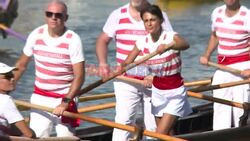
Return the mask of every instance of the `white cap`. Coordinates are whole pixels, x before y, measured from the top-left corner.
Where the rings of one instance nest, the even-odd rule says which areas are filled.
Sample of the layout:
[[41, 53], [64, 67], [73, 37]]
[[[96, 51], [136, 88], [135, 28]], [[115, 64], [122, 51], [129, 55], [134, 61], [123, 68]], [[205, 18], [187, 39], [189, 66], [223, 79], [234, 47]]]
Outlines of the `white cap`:
[[11, 67], [5, 64], [0, 62], [0, 74], [2, 74], [10, 72], [18, 68], [14, 67]]

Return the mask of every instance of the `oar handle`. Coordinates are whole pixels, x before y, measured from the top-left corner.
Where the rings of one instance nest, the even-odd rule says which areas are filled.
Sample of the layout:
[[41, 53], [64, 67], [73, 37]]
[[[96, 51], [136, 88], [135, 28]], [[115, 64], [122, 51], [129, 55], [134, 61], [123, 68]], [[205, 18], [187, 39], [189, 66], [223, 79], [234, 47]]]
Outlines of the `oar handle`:
[[196, 88], [189, 89], [189, 91], [196, 92], [202, 92], [206, 91], [219, 89], [224, 88], [235, 86], [239, 85], [248, 84], [250, 83], [250, 80], [248, 79], [244, 80], [242, 80], [233, 82], [225, 83], [214, 85], [204, 86]]
[[78, 109], [79, 114], [80, 113], [91, 112], [99, 110], [102, 110], [110, 108], [114, 108], [116, 104], [115, 102], [111, 102], [109, 103], [102, 104], [87, 106], [89, 107], [83, 107]]
[[224, 65], [214, 63], [209, 61], [208, 64], [208, 65], [222, 70], [233, 73], [233, 74], [240, 75], [241, 74], [241, 70], [236, 69], [228, 67]]
[[13, 30], [2, 24], [0, 24], [0, 28], [2, 29], [6, 32], [21, 40], [24, 41], [26, 41], [26, 37], [22, 35], [21, 34], [16, 32]]
[[[203, 85], [207, 85], [211, 83], [211, 79], [207, 79], [205, 80], [200, 80], [196, 81], [186, 82], [183, 84], [187, 87], [194, 86]], [[119, 76], [115, 78], [123, 81], [134, 83], [137, 84], [139, 84], [143, 85], [143, 80], [141, 80], [137, 79], [124, 76]]]
[[[210, 101], [219, 103], [235, 107], [242, 108], [243, 110], [243, 104], [241, 103], [231, 101], [218, 98], [217, 98], [210, 96], [209, 96], [202, 94], [189, 91], [187, 92], [188, 96], [190, 96], [196, 98]], [[245, 103], [248, 104], [249, 106], [249, 103]]]
[[116, 95], [113, 93], [107, 93], [103, 94], [96, 94], [89, 96], [85, 96], [79, 97], [79, 101], [82, 102], [93, 100], [97, 100], [101, 99], [110, 98], [114, 97]]
[[79, 93], [79, 95], [81, 95], [95, 88], [108, 81], [120, 75], [130, 69], [139, 65], [143, 63], [149, 59], [157, 55], [158, 54], [160, 54], [156, 51], [152, 52], [154, 53], [151, 53], [148, 55], [142, 58], [137, 61], [136, 61], [133, 63], [126, 66], [119, 71], [114, 73], [114, 74], [110, 76], [99, 80], [80, 90]]
[[[69, 111], [64, 111], [63, 114], [63, 116], [74, 118], [79, 118], [79, 119], [94, 123], [99, 124], [110, 127], [115, 128], [121, 129], [124, 130], [131, 132], [135, 132], [136, 131], [135, 127], [127, 125], [125, 125], [121, 124], [106, 120], [99, 118], [92, 117], [80, 114], [68, 112]], [[156, 138], [163, 140], [176, 141], [184, 141], [184, 140], [179, 138], [173, 137], [166, 135], [161, 134], [146, 130], [144, 130], [143, 134], [147, 136], [153, 137]], [[27, 106], [28, 107], [32, 108], [49, 112], [51, 112], [54, 110], [51, 108], [34, 104], [32, 104], [28, 102], [18, 100], [14, 100], [17, 105]]]

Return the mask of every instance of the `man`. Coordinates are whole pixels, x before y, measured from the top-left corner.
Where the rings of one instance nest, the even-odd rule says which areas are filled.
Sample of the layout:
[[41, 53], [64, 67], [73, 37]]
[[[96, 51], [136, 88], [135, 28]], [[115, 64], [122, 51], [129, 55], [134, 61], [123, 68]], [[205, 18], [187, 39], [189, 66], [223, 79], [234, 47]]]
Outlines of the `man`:
[[[245, 70], [250, 68], [250, 55], [249, 57], [250, 49], [249, 41], [250, 33], [250, 24], [249, 20], [250, 18], [250, 14], [249, 10], [245, 7], [240, 5], [240, 0], [224, 0], [225, 5], [218, 7], [213, 11], [212, 16], [212, 30], [208, 46], [204, 54], [201, 56], [200, 61], [201, 64], [207, 65], [211, 55], [216, 48], [218, 48], [218, 63], [234, 68]], [[218, 103], [214, 103], [213, 129], [216, 130], [234, 127], [239, 127], [239, 118], [243, 115], [243, 110], [238, 108], [234, 108], [230, 106], [226, 106]], [[250, 102], [249, 86], [248, 84], [244, 84], [246, 85], [237, 86], [213, 91], [214, 98], [215, 97], [238, 102]], [[217, 70], [214, 75], [212, 84], [218, 84], [225, 83], [233, 81], [238, 81], [244, 78], [221, 70]], [[247, 76], [244, 71], [243, 75]]]
[[46, 24], [35, 29], [29, 36], [23, 50], [23, 53], [18, 61], [17, 60], [16, 67], [20, 69], [16, 73], [15, 79], [18, 80], [26, 69], [27, 65], [30, 60], [32, 55], [34, 55], [36, 74], [34, 89], [34, 92], [31, 97], [31, 103], [47, 106], [54, 108], [53, 114], [36, 110], [31, 111], [31, 117], [30, 126], [35, 132], [38, 137], [48, 137], [52, 129], [52, 125], [56, 125], [55, 128], [58, 136], [73, 136], [75, 127], [79, 125], [74, 119], [68, 119], [64, 117], [60, 117], [66, 109], [77, 112], [76, 105], [73, 100], [76, 96], [84, 81], [84, 57], [80, 37], [75, 33], [64, 26], [68, 18], [67, 11], [67, 6], [62, 1], [54, 0], [49, 3], [45, 11], [45, 18]]
[[[116, 60], [118, 65], [124, 61], [129, 53], [131, 52], [135, 44], [136, 40], [146, 34], [145, 28], [142, 20], [140, 16], [140, 11], [144, 8], [151, 4], [146, 0], [130, 0], [129, 3], [113, 11], [110, 15], [105, 24], [103, 28], [103, 32], [99, 36], [96, 42], [96, 52], [99, 63], [99, 69], [100, 73], [103, 77], [107, 77], [109, 73], [109, 69], [107, 62], [107, 56], [108, 46], [113, 37], [116, 42]], [[129, 83], [121, 81], [115, 81], [114, 84], [114, 89], [116, 97], [116, 111], [115, 122], [123, 124], [130, 125], [135, 122], [135, 118], [137, 107], [143, 101], [144, 111], [144, 121], [146, 129], [154, 132], [156, 128], [154, 116], [151, 113], [151, 106], [150, 102], [151, 90], [148, 89], [142, 86]], [[145, 79], [143, 78], [148, 75], [147, 67], [146, 69], [143, 65], [128, 71], [125, 76], [141, 79]], [[115, 129], [114, 128], [112, 141], [126, 141], [130, 139], [132, 134], [126, 131]], [[172, 31], [172, 28], [169, 22], [166, 14], [164, 14], [165, 21], [163, 24], [163, 29], [168, 31]]]
[[12, 71], [17, 69], [15, 67], [11, 67], [5, 64], [0, 62], [0, 110], [0, 135], [16, 135], [28, 137], [35, 137], [34, 133], [33, 132], [26, 124], [23, 117], [22, 116], [16, 107], [11, 96], [7, 95], [15, 89], [15, 83], [14, 76]]

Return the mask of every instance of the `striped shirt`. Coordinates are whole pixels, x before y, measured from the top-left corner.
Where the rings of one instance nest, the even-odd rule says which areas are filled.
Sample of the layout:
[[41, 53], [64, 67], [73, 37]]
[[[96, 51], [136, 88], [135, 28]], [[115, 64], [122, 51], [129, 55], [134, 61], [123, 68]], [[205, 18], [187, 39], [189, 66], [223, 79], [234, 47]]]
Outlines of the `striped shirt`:
[[[111, 13], [103, 28], [104, 33], [105, 33], [110, 37], [115, 38], [116, 44], [116, 60], [118, 64], [122, 63], [127, 57], [134, 47], [136, 41], [147, 34], [142, 20], [140, 21], [136, 21], [136, 20], [132, 18], [129, 12], [129, 4], [128, 4], [119, 8]], [[140, 72], [148, 72], [146, 71], [137, 71], [139, 70], [143, 70], [143, 66], [139, 66], [142, 67], [138, 69], [138, 67], [130, 70], [128, 73], [131, 75], [134, 75], [145, 76], [149, 74]], [[169, 22], [166, 14], [164, 12], [164, 22], [162, 25], [164, 30], [171, 31], [172, 31], [172, 28]], [[141, 54], [135, 59], [137, 60], [141, 58], [143, 54]]]
[[[237, 14], [232, 17], [228, 17], [225, 13], [226, 9], [226, 5], [224, 5], [219, 7], [214, 10], [211, 17], [212, 23], [212, 31], [215, 32], [219, 42], [218, 49], [218, 53], [219, 63], [226, 64], [235, 63], [249, 60], [250, 46], [249, 42], [250, 38], [250, 14], [249, 10], [245, 7], [241, 6]], [[233, 62], [229, 60], [224, 60], [230, 58], [234, 60]], [[234, 58], [239, 58], [237, 59]]]
[[84, 57], [80, 37], [72, 31], [68, 30], [61, 36], [57, 38], [52, 38], [48, 33], [48, 25], [43, 25], [34, 30], [29, 36], [27, 40], [26, 44], [23, 50], [25, 55], [30, 56], [34, 55], [36, 75], [35, 82], [35, 88], [38, 88], [42, 90], [64, 95], [68, 92], [72, 82], [74, 78], [73, 75], [73, 67], [72, 65], [79, 62], [84, 61]]

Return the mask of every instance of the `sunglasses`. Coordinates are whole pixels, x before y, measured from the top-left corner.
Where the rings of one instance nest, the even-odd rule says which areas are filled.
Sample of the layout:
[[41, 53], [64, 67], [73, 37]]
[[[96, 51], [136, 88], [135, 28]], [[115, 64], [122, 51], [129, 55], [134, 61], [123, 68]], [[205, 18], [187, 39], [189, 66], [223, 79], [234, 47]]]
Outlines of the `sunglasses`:
[[64, 13], [55, 13], [47, 11], [45, 13], [46, 17], [51, 18], [54, 14], [54, 17], [58, 19], [62, 19], [64, 15], [62, 14]]
[[5, 77], [2, 79], [11, 80], [13, 77], [14, 79], [14, 74], [11, 72], [7, 72], [9, 73], [1, 74], [2, 75]]

